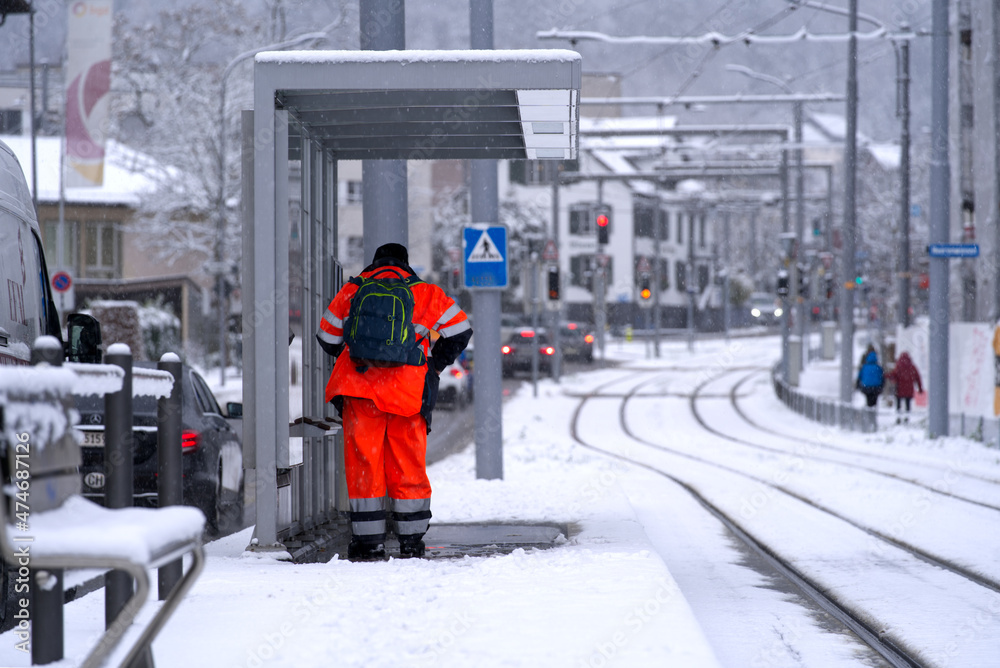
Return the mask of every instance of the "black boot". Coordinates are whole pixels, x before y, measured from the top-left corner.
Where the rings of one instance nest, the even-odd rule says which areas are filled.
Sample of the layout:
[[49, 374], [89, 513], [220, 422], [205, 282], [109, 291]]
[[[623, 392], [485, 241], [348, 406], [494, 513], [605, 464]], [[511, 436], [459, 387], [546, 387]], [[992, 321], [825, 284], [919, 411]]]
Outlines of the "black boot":
[[420, 536], [405, 535], [399, 537], [400, 558], [406, 558], [423, 557], [425, 554], [425, 544]]
[[353, 562], [374, 561], [381, 561], [387, 559], [384, 543], [380, 541], [368, 541], [353, 537], [348, 547], [347, 556], [349, 560]]

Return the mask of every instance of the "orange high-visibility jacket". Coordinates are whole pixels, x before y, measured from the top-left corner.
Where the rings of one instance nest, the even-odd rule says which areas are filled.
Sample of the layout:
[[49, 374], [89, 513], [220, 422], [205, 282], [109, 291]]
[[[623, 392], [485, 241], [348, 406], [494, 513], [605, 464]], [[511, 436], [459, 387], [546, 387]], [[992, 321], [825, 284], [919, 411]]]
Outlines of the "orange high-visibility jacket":
[[[338, 354], [334, 369], [326, 387], [325, 398], [327, 402], [337, 395], [370, 399], [384, 412], [407, 416], [420, 412], [427, 366], [406, 365], [386, 368], [366, 367], [362, 373], [346, 354]], [[413, 325], [420, 345], [438, 372], [453, 361], [471, 337], [471, 326], [465, 313], [441, 288], [431, 283], [421, 282], [412, 286], [414, 301]], [[359, 286], [348, 281], [333, 299], [321, 321], [317, 338], [328, 352], [339, 353], [343, 345], [343, 326], [349, 312], [350, 302]], [[393, 263], [362, 272], [362, 277], [411, 276], [411, 272]], [[430, 331], [436, 331], [442, 337], [434, 348], [435, 357], [431, 357]], [[452, 355], [447, 342], [449, 338], [460, 342]]]

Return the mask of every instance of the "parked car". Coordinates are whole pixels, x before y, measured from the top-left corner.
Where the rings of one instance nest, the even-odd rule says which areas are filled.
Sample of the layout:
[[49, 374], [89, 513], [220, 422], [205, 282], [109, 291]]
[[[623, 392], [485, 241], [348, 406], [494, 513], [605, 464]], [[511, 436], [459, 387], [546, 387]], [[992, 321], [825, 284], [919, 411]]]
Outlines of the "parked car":
[[[238, 435], [223, 413], [205, 381], [197, 371], [185, 364], [182, 368], [182, 437], [183, 493], [184, 503], [201, 509], [206, 516], [208, 533], [214, 535], [242, 527], [244, 491], [242, 445]], [[134, 506], [156, 506], [158, 501], [157, 480], [157, 400], [152, 397], [136, 397], [133, 403], [133, 466]], [[82, 461], [83, 496], [103, 504], [106, 479], [104, 456], [104, 397], [88, 396], [77, 398], [77, 408], [80, 413], [78, 428], [82, 433]], [[155, 362], [134, 362], [135, 367], [155, 368]]]
[[530, 371], [532, 367], [533, 350], [538, 349], [538, 367], [540, 373], [548, 374], [551, 370], [551, 361], [555, 353], [555, 349], [546, 330], [523, 327], [514, 332], [502, 347], [502, 374], [506, 377], [514, 376], [518, 371]]
[[463, 410], [470, 401], [470, 375], [460, 361], [456, 360], [442, 371], [439, 377], [439, 385], [437, 399], [437, 406]]
[[773, 295], [761, 293], [755, 293], [750, 300], [750, 312], [753, 324], [768, 326], [772, 326], [778, 324], [783, 313], [780, 301]]
[[566, 322], [561, 324], [559, 331], [562, 357], [569, 361], [575, 361], [593, 363], [593, 351], [594, 335], [584, 323], [576, 322]]

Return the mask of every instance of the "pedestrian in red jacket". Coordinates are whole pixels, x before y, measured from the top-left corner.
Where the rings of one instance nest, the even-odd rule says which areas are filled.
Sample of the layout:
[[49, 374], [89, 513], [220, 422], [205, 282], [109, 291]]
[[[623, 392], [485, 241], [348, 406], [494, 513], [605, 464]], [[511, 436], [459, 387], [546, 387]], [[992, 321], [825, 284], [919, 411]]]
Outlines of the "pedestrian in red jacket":
[[[895, 382], [895, 388], [897, 415], [901, 412], [903, 403], [905, 402], [907, 415], [911, 410], [911, 403], [915, 393], [914, 386], [922, 393], [923, 389], [920, 375], [907, 352], [902, 352], [894, 368], [889, 374], [889, 378]], [[896, 423], [900, 422], [899, 416]], [[906, 419], [908, 423], [908, 414]]]

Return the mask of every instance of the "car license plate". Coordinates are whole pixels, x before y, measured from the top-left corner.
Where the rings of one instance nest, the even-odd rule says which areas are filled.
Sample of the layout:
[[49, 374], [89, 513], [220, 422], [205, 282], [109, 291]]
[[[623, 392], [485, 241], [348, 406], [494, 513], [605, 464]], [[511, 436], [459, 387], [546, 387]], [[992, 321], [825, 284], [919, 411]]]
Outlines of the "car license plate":
[[83, 446], [96, 447], [104, 447], [104, 431], [85, 431], [83, 434]]

